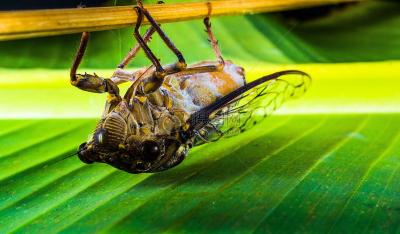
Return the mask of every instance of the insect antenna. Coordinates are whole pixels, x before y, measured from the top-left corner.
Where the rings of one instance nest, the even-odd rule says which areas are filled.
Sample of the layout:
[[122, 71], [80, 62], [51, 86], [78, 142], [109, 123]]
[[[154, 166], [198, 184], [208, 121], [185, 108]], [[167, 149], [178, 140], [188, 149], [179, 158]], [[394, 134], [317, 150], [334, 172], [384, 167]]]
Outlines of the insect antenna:
[[69, 151], [66, 155], [62, 155], [59, 157], [57, 157], [50, 161], [49, 164], [55, 164], [71, 157], [76, 156], [78, 152], [76, 150], [75, 148], [71, 154], [71, 151]]

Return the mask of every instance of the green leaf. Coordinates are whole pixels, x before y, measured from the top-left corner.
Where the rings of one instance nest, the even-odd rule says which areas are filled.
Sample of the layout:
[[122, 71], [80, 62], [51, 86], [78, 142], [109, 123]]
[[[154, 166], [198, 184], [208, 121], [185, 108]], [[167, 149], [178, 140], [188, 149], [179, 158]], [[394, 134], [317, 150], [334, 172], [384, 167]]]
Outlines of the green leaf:
[[[317, 233], [368, 232], [399, 232], [400, 176], [400, 99], [399, 27], [398, 3], [382, 1], [370, 1], [313, 21], [294, 24], [277, 15], [236, 16], [213, 19], [213, 26], [226, 57], [245, 67], [248, 81], [282, 69], [298, 69], [308, 72], [313, 78], [311, 89], [300, 99], [289, 102], [273, 116], [268, 118], [253, 129], [237, 136], [194, 148], [182, 164], [163, 173], [131, 175], [103, 164], [84, 165], [74, 154], [78, 145], [87, 139], [101, 113], [106, 96], [83, 92], [69, 85], [68, 70], [78, 39], [77, 35], [26, 40], [0, 43], [0, 91], [2, 99], [0, 109], [0, 233], [84, 233], [111, 232], [115, 233], [240, 232], [313, 232]], [[109, 76], [124, 54], [133, 44], [130, 29], [96, 33], [93, 35], [83, 70]], [[166, 30], [190, 61], [214, 58], [199, 21], [164, 25]], [[174, 58], [155, 36], [152, 46], [164, 62], [173, 62]], [[143, 54], [134, 62], [133, 67], [149, 64]]]
[[[194, 149], [182, 165], [163, 173], [151, 175], [130, 175], [103, 165], [84, 165], [75, 157], [59, 160], [74, 149], [74, 144], [84, 140], [82, 131], [71, 131], [71, 142], [67, 137], [46, 139], [30, 148], [37, 149], [38, 154], [29, 149], [23, 149], [1, 158], [2, 162], [7, 162], [14, 170], [2, 171], [0, 198], [0, 232], [54, 232], [63, 231], [67, 233], [104, 231], [109, 230], [114, 232], [195, 231], [223, 230], [228, 231], [288, 231], [303, 230], [318, 232], [352, 230], [379, 230], [394, 231], [398, 226], [398, 188], [400, 139], [398, 130], [400, 126], [398, 113], [377, 115], [312, 115], [274, 116], [257, 128], [263, 131], [253, 130], [233, 138]], [[65, 124], [54, 127], [52, 121], [40, 121], [32, 125], [52, 126], [55, 133], [65, 133]], [[75, 120], [72, 122], [87, 131], [94, 125], [84, 120]], [[62, 141], [63, 150], [56, 147], [58, 139]], [[46, 160], [38, 155], [49, 155]]]

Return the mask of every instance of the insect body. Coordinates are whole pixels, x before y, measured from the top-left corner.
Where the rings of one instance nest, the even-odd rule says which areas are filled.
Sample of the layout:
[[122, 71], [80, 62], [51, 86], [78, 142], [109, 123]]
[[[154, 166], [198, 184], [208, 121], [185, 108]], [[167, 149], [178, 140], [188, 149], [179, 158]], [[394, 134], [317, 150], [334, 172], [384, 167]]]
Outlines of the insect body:
[[[156, 172], [166, 170], [181, 163], [193, 145], [218, 139], [223, 136], [242, 131], [251, 125], [252, 114], [260, 114], [265, 115], [270, 113], [270, 108], [274, 109], [286, 98], [305, 91], [308, 80], [307, 75], [300, 71], [285, 71], [266, 76], [246, 84], [245, 80], [244, 69], [234, 64], [230, 61], [224, 61], [214, 38], [208, 18], [205, 19], [206, 30], [217, 57], [217, 61], [209, 61], [187, 66], [182, 55], [139, 1], [139, 6], [135, 8], [139, 16], [135, 30], [135, 36], [139, 44], [130, 52], [110, 79], [104, 79], [96, 75], [84, 74], [75, 74], [83, 56], [88, 40], [89, 33], [83, 33], [80, 46], [74, 63], [71, 70], [71, 84], [86, 91], [95, 92], [108, 92], [108, 97], [103, 115], [96, 128], [90, 140], [84, 143], [79, 147], [78, 156], [84, 163], [102, 162], [131, 173]], [[156, 31], [178, 58], [178, 63], [163, 67], [161, 65], [146, 43]], [[152, 66], [131, 72], [123, 69], [140, 48], [144, 49], [147, 56], [152, 62]], [[152, 25], [143, 37], [138, 32], [144, 15]], [[118, 85], [129, 81], [131, 85], [122, 98], [119, 93]], [[297, 75], [294, 81], [279, 78], [288, 74]], [[228, 125], [229, 120], [234, 120], [232, 125]]]
[[[147, 171], [152, 172], [166, 169], [175, 165], [183, 160], [192, 143], [190, 138], [185, 138], [182, 134], [183, 129], [189, 127], [186, 122], [192, 114], [215, 102], [215, 100], [244, 85], [242, 69], [230, 63], [227, 63], [222, 71], [187, 75], [183, 72], [166, 76], [163, 85], [154, 92], [147, 94], [137, 94], [133, 97], [124, 98], [115, 105], [108, 104], [91, 140], [80, 147], [79, 154], [82, 160], [89, 163], [94, 161], [108, 163], [124, 170], [135, 173]], [[143, 73], [139, 72], [135, 74], [143, 77], [150, 76], [154, 71], [147, 71]]]

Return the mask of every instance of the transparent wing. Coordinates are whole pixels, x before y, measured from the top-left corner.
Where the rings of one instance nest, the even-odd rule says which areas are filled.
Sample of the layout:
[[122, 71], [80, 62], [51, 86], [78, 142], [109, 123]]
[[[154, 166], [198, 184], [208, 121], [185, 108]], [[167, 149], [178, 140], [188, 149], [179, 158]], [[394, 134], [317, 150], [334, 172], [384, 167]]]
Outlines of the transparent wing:
[[211, 141], [215, 141], [223, 137], [230, 137], [245, 131], [249, 129], [269, 115], [284, 103], [288, 99], [299, 97], [306, 92], [311, 82], [311, 78], [305, 73], [300, 71], [291, 70], [289, 71], [284, 71], [260, 78], [247, 84], [241, 88], [234, 91], [232, 95], [229, 94], [225, 97], [213, 104], [194, 114], [192, 123], [195, 127], [193, 129], [196, 139], [195, 143], [196, 145]]

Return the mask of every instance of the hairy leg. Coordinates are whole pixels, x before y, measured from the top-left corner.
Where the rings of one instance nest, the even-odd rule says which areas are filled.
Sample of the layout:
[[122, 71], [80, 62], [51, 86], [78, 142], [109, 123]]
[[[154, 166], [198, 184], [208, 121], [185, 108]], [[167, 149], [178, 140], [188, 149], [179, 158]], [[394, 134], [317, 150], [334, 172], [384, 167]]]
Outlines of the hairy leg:
[[89, 37], [89, 32], [83, 32], [82, 35], [80, 45], [78, 49], [72, 66], [70, 72], [70, 81], [72, 85], [76, 87], [85, 91], [97, 93], [101, 93], [108, 92], [112, 99], [120, 100], [121, 99], [119, 95], [119, 90], [117, 86], [113, 81], [109, 79], [105, 79], [100, 77], [95, 74], [93, 75], [85, 73], [86, 74], [78, 74], [76, 73], [84, 55], [88, 43]]
[[[136, 44], [129, 52], [123, 60], [117, 67], [122, 69], [125, 68], [128, 63], [135, 57], [137, 53], [140, 49], [141, 48], [140, 44]], [[151, 38], [155, 31], [154, 27], [151, 26], [146, 32], [143, 36], [143, 38], [146, 43], [151, 40]], [[165, 2], [159, 1], [158, 0], [157, 4], [162, 4]], [[141, 1], [138, 1], [138, 6], [142, 5]]]
[[211, 27], [210, 18], [208, 17], [207, 16], [204, 20], [204, 24], [206, 28], [206, 30], [205, 30], [207, 33], [209, 38], [209, 42], [211, 43], [213, 50], [216, 56], [219, 63], [223, 65], [224, 65], [225, 62], [222, 56], [222, 54], [218, 45], [218, 42], [215, 37], [212, 31]]
[[175, 54], [178, 59], [178, 63], [176, 65], [177, 69], [183, 70], [187, 65], [185, 60], [182, 54], [164, 32], [161, 28], [160, 26], [145, 8], [143, 7], [142, 0], [137, 0], [138, 5], [138, 9], [139, 7], [142, 11], [142, 12], [151, 25], [159, 35], [164, 42], [171, 51]]
[[[118, 68], [122, 69], [125, 68], [136, 55], [139, 51], [141, 47], [140, 44], [136, 44], [128, 53], [118, 66]], [[153, 27], [150, 27], [146, 32], [143, 37], [143, 39], [145, 42], [146, 43], [151, 40], [151, 37], [155, 30]]]

